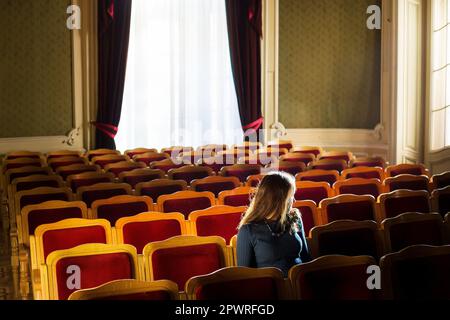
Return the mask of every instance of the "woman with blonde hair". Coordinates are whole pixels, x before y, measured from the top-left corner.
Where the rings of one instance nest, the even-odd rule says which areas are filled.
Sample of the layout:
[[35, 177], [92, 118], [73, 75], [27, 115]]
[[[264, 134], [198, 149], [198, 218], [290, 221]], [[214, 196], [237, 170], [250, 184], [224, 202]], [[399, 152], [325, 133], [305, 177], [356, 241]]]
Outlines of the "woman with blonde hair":
[[237, 245], [237, 257], [239, 266], [255, 268], [274, 267], [278, 268], [287, 276], [289, 270], [292, 266], [310, 261], [310, 256], [299, 210], [292, 208], [296, 189], [294, 176], [281, 172], [273, 172], [264, 176], [248, 209], [244, 215], [239, 226]]

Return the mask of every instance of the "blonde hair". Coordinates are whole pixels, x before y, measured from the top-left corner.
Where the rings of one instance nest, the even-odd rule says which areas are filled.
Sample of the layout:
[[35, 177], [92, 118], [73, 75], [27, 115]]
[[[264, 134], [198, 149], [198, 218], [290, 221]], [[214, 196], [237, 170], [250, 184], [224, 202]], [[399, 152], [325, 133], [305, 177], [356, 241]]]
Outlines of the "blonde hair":
[[295, 180], [293, 176], [287, 173], [281, 172], [271, 172], [265, 176], [260, 183], [248, 209], [244, 214], [238, 228], [239, 229], [243, 226], [252, 223], [259, 223], [267, 220], [269, 217], [279, 221], [284, 232], [288, 220], [287, 216], [292, 206], [292, 202], [291, 200], [295, 192], [296, 188]]

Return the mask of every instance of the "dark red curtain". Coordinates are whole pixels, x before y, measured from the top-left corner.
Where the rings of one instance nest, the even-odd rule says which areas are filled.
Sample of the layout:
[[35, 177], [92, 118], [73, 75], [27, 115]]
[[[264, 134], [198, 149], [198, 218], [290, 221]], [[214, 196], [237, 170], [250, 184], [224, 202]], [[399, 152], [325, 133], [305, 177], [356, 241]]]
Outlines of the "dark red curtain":
[[240, 116], [242, 125], [247, 137], [256, 133], [263, 123], [261, 108], [261, 49], [262, 27], [262, 0], [225, 0], [226, 4], [228, 30], [232, 68], [237, 95]]
[[98, 0], [98, 107], [97, 120], [95, 124], [96, 129], [96, 147], [101, 148], [116, 149], [114, 139], [117, 133], [121, 114], [127, 59], [129, 40], [132, 0]]

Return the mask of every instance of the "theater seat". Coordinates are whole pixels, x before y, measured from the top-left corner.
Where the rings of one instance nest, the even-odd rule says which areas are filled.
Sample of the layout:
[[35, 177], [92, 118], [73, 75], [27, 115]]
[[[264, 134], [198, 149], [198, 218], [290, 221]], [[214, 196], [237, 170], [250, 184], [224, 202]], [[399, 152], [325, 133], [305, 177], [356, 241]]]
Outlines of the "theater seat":
[[176, 284], [167, 280], [163, 280], [151, 282], [147, 282], [135, 280], [116, 280], [92, 289], [77, 290], [69, 296], [68, 300], [72, 300], [119, 301], [162, 301], [179, 300], [179, 290]]
[[351, 161], [350, 162], [350, 166], [351, 168], [356, 167], [376, 167], [385, 168], [386, 166], [386, 160], [381, 157], [370, 157], [366, 158], [357, 158]]
[[217, 203], [220, 205], [232, 206], [236, 207], [249, 206], [251, 202], [251, 198], [255, 191], [255, 189], [250, 187], [239, 187], [232, 190], [223, 191], [219, 194]]
[[4, 156], [4, 160], [11, 160], [23, 158], [36, 159], [40, 159], [42, 158], [42, 154], [40, 152], [20, 151], [12, 151], [14, 152], [9, 152]]
[[61, 167], [57, 167], [56, 174], [60, 175], [66, 181], [68, 177], [72, 175], [76, 175], [88, 172], [101, 173], [101, 169], [99, 166], [95, 165], [90, 165], [77, 164], [73, 165]]
[[320, 147], [308, 146], [305, 146], [301, 147], [295, 147], [290, 151], [293, 153], [299, 153], [314, 154], [317, 158], [322, 152], [323, 154], [323, 149]]
[[80, 151], [66, 150], [60, 150], [58, 151], [47, 152], [46, 156], [48, 162], [51, 159], [69, 157], [82, 157], [81, 153]]
[[212, 192], [217, 198], [220, 192], [228, 190], [232, 190], [239, 187], [240, 183], [239, 179], [235, 177], [210, 176], [205, 178], [192, 181], [191, 186], [191, 191], [201, 192], [206, 192], [204, 191]]
[[47, 163], [51, 168], [55, 171], [60, 167], [68, 166], [76, 164], [87, 165], [89, 164], [87, 159], [77, 156], [68, 156], [70, 157], [53, 158], [48, 160]]
[[123, 153], [130, 159], [128, 160], [132, 160], [134, 156], [139, 155], [141, 155], [147, 153], [157, 153], [158, 151], [157, 149], [141, 148], [134, 148], [136, 149], [127, 150]]
[[272, 141], [268, 143], [268, 148], [285, 149], [287, 149], [289, 152], [293, 147], [293, 141], [289, 140], [280, 140], [276, 141]]
[[431, 178], [431, 183], [433, 187], [433, 189], [441, 189], [450, 186], [450, 171], [448, 171], [441, 174], [435, 175]]
[[41, 159], [39, 158], [15, 158], [17, 159], [8, 160], [4, 160], [2, 164], [2, 172], [4, 173], [9, 170], [12, 169], [16, 169], [26, 167], [42, 167], [43, 163]]
[[193, 277], [186, 284], [186, 292], [190, 300], [221, 301], [273, 301], [285, 299], [289, 299], [289, 293], [285, 284], [282, 272], [275, 268], [268, 268], [254, 269], [239, 267], [225, 268], [207, 275]]
[[342, 173], [342, 179], [344, 180], [353, 178], [374, 179], [379, 179], [380, 181], [384, 181], [385, 175], [384, 171], [382, 168], [374, 167], [366, 167], [362, 166], [360, 167], [356, 167], [344, 170]]
[[289, 153], [280, 157], [280, 161], [289, 162], [296, 162], [296, 163], [300, 162], [307, 166], [311, 163], [316, 160], [316, 156], [314, 154], [308, 153]]
[[320, 160], [328, 159], [335, 160], [343, 160], [347, 162], [347, 163], [352, 160], [353, 160], [354, 157], [352, 153], [351, 152], [331, 151], [329, 152], [325, 152], [321, 154], [318, 158]]
[[272, 170], [284, 172], [288, 173], [295, 177], [298, 174], [305, 171], [306, 170], [306, 166], [303, 162], [285, 161], [279, 161], [272, 163], [267, 169]]
[[220, 172], [219, 175], [227, 177], [237, 177], [244, 184], [248, 177], [252, 175], [256, 175], [261, 173], [262, 167], [259, 165], [254, 165], [236, 164], [238, 165], [227, 166], [223, 167]]
[[381, 226], [384, 236], [387, 253], [399, 251], [413, 245], [427, 245], [440, 246], [446, 244], [446, 230], [441, 216], [436, 213], [420, 214], [422, 213], [405, 213], [396, 217], [387, 219], [382, 222]]
[[104, 168], [107, 166], [106, 165], [115, 163], [127, 161], [127, 156], [121, 155], [105, 155], [101, 156], [97, 156], [92, 159], [92, 164], [94, 164], [98, 165], [102, 168]]
[[332, 159], [321, 159], [323, 160], [318, 160], [311, 163], [310, 163], [308, 167], [312, 170], [335, 170], [339, 172], [341, 172], [346, 169], [348, 168], [348, 164], [346, 160]]
[[170, 159], [169, 155], [165, 153], [160, 153], [150, 152], [148, 153], [134, 155], [133, 158], [134, 161], [139, 163], [143, 163], [147, 166], [150, 166], [152, 163]]
[[295, 200], [297, 201], [310, 200], [315, 202], [318, 207], [321, 201], [327, 198], [330, 198], [334, 196], [334, 191], [327, 182], [298, 181], [296, 183], [296, 187]]
[[130, 185], [122, 183], [99, 183], [90, 186], [82, 187], [78, 188], [76, 196], [77, 200], [84, 201], [87, 205], [89, 209], [96, 200], [108, 199], [115, 196], [124, 195], [132, 195], [132, 190]]
[[338, 181], [340, 177], [339, 172], [335, 170], [325, 170], [313, 169], [315, 170], [311, 170], [300, 173], [296, 175], [296, 180], [299, 181], [307, 181], [320, 182], [324, 182], [328, 183], [331, 188], [337, 180]]
[[148, 182], [159, 179], [164, 179], [166, 175], [164, 171], [156, 169], [151, 169], [145, 168], [143, 169], [136, 169], [127, 172], [123, 172], [119, 174], [119, 181], [125, 183], [129, 184], [134, 190], [137, 184], [144, 182]]
[[352, 195], [346, 194], [321, 201], [319, 208], [321, 215], [321, 222], [324, 224], [340, 220], [346, 220], [363, 221], [368, 220], [377, 221], [381, 221], [377, 214], [376, 205], [376, 201], [374, 197], [370, 195]]
[[262, 180], [264, 178], [265, 174], [261, 174], [257, 175], [253, 175], [248, 177], [246, 182], [246, 186], [249, 187], [256, 188]]
[[205, 178], [213, 175], [213, 171], [212, 168], [189, 165], [180, 168], [169, 170], [168, 174], [168, 178], [174, 180], [181, 180], [186, 181], [187, 184], [191, 184], [193, 180]]
[[429, 172], [424, 165], [418, 164], [401, 164], [397, 165], [389, 166], [386, 169], [386, 177], [395, 177], [402, 174], [407, 174], [421, 176], [419, 175], [424, 175], [429, 176]]
[[136, 188], [135, 193], [140, 196], [147, 196], [153, 199], [154, 202], [156, 203], [159, 197], [163, 195], [172, 194], [181, 191], [187, 190], [187, 183], [184, 181], [180, 181], [165, 179], [159, 179], [148, 182], [142, 182], [137, 184], [135, 188]]
[[14, 181], [14, 179], [32, 176], [33, 175], [50, 175], [53, 173], [51, 168], [47, 167], [40, 167], [29, 166], [25, 167], [7, 170], [4, 175], [4, 185], [6, 186], [10, 184]]
[[313, 228], [311, 231], [311, 253], [314, 258], [329, 255], [342, 255], [353, 256], [366, 255], [374, 257], [377, 261], [382, 256], [384, 252], [382, 240], [377, 223], [373, 221], [363, 221], [341, 220], [329, 224]]
[[425, 175], [420, 176], [407, 174], [403, 174], [385, 179], [383, 183], [386, 192], [390, 192], [403, 189], [410, 190], [422, 190], [429, 191], [430, 189], [429, 180], [428, 176], [423, 176]]
[[380, 211], [381, 219], [391, 218], [399, 215], [403, 213], [411, 212], [428, 213], [432, 210], [431, 209], [429, 193], [426, 191], [398, 190], [393, 192], [385, 194], [380, 195], [378, 199], [378, 203], [380, 204]]
[[173, 169], [177, 169], [182, 167], [185, 166], [182, 162], [176, 162], [171, 159], [164, 159], [166, 160], [156, 161], [151, 163], [150, 166], [151, 169], [158, 169], [163, 171], [167, 173], [171, 170]]
[[100, 183], [114, 183], [114, 174], [110, 173], [88, 172], [67, 176], [67, 184], [75, 194], [79, 188], [91, 186]]
[[440, 189], [434, 190], [431, 197], [432, 207], [434, 212], [439, 212], [443, 218], [448, 213], [450, 213], [450, 186]]
[[342, 180], [338, 181], [332, 186], [335, 191], [336, 195], [352, 194], [355, 195], [370, 195], [376, 198], [383, 192], [383, 187], [379, 179], [350, 178], [351, 179]]
[[210, 207], [215, 205], [215, 197], [213, 193], [206, 192], [181, 191], [176, 193], [168, 195], [163, 195], [159, 197], [157, 203], [158, 211], [163, 212], [178, 212], [182, 213], [185, 217], [187, 219], [190, 213], [197, 210], [202, 210]]
[[98, 157], [106, 155], [120, 155], [120, 152], [116, 150], [106, 149], [94, 149], [96, 150], [91, 150], [86, 153], [86, 156], [90, 162], [91, 161], [94, 157]]
[[318, 226], [322, 224], [320, 218], [319, 214], [318, 209], [314, 201], [308, 200], [302, 201], [296, 201], [292, 207], [299, 209], [301, 214], [303, 226], [306, 237], [310, 237], [310, 231], [313, 227]]
[[179, 288], [185, 288], [185, 284], [190, 278], [201, 275], [206, 275], [231, 265], [227, 251], [225, 241], [219, 237], [207, 237], [179, 236], [164, 241], [148, 244], [143, 250], [146, 281], [152, 281], [164, 279], [176, 282]]
[[399, 252], [386, 255], [381, 259], [380, 263], [382, 279], [382, 286], [387, 299], [418, 301], [429, 300], [450, 300], [450, 246], [444, 246], [436, 247], [424, 245], [418, 245], [409, 247]]
[[316, 259], [314, 261], [293, 267], [289, 272], [289, 279], [293, 288], [294, 298], [298, 300], [321, 300], [325, 301], [348, 300], [379, 300], [380, 296], [377, 290], [369, 290], [367, 283], [368, 275], [367, 271], [369, 267], [377, 264], [374, 258], [370, 256], [345, 256], [331, 255]]
[[109, 172], [113, 174], [114, 174], [115, 177], [118, 177], [121, 173], [131, 171], [137, 169], [141, 169], [146, 167], [146, 165], [140, 162], [122, 161], [121, 162], [113, 163], [109, 164], [104, 167], [105, 172]]

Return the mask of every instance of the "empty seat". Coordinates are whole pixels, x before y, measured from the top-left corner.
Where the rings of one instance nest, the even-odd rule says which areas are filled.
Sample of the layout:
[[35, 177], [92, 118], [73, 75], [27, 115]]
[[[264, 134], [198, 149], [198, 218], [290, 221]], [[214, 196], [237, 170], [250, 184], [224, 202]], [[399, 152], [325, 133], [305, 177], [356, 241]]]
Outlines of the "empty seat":
[[205, 178], [213, 175], [213, 171], [212, 169], [207, 167], [193, 166], [185, 166], [177, 169], [173, 169], [168, 172], [168, 175], [169, 179], [176, 180], [181, 180], [186, 181], [189, 185], [193, 180]]
[[386, 177], [394, 177], [403, 174], [408, 174], [420, 176], [420, 175], [424, 175], [429, 176], [429, 172], [428, 169], [426, 169], [424, 165], [418, 164], [398, 164], [400, 165], [395, 165], [387, 167], [386, 170]]
[[313, 170], [315, 169], [318, 170], [335, 170], [339, 172], [341, 172], [344, 170], [348, 168], [348, 166], [347, 161], [343, 160], [333, 159], [321, 159], [323, 160], [318, 160], [313, 162], [309, 164], [309, 168]]
[[431, 245], [438, 246], [446, 244], [445, 227], [442, 218], [439, 214], [404, 213], [396, 217], [387, 219], [382, 222], [381, 227], [383, 231], [387, 252], [392, 252], [399, 251], [407, 247], [414, 245]]
[[132, 300], [147, 301], [164, 301], [179, 300], [179, 290], [176, 284], [167, 280], [163, 280], [151, 282], [147, 282], [135, 280], [116, 280], [92, 289], [77, 290], [69, 296], [68, 300], [94, 300], [99, 301], [103, 300], [110, 301], [127, 301]]
[[191, 186], [191, 191], [201, 192], [206, 192], [204, 191], [212, 192], [217, 198], [221, 191], [232, 190], [236, 188], [240, 185], [239, 178], [233, 177], [210, 176], [205, 178], [192, 181]]
[[100, 166], [94, 165], [75, 164], [75, 165], [66, 166], [62, 167], [58, 167], [58, 169], [56, 169], [56, 173], [62, 177], [65, 180], [70, 176], [84, 173], [89, 172], [93, 172], [100, 173], [102, 168], [98, 167]]
[[[44, 274], [41, 279], [43, 279], [43, 298], [53, 300], [66, 300], [72, 293], [78, 289], [94, 288], [111, 281], [123, 279], [141, 279], [138, 266], [136, 249], [132, 246], [126, 245], [92, 244], [85, 244], [71, 249], [54, 251], [47, 257], [46, 264], [41, 269]], [[66, 285], [77, 272], [81, 278], [80, 287]]]
[[390, 192], [403, 189], [410, 190], [422, 190], [429, 191], [430, 187], [429, 184], [429, 180], [428, 176], [421, 176], [406, 174], [403, 174], [385, 179], [384, 184], [386, 192]]
[[354, 157], [352, 153], [351, 152], [331, 151], [329, 152], [325, 152], [321, 154], [318, 158], [320, 160], [326, 159], [339, 160], [343, 160], [347, 162], [347, 163], [353, 159]]
[[357, 158], [353, 160], [350, 161], [350, 166], [351, 168], [356, 167], [376, 167], [385, 168], [386, 166], [386, 160], [381, 157], [370, 157], [366, 158]]
[[333, 186], [333, 188], [335, 191], [336, 195], [350, 194], [357, 195], [370, 195], [376, 198], [383, 192], [383, 188], [380, 180], [376, 179], [351, 178], [350, 179], [337, 181]]
[[157, 153], [158, 151], [157, 149], [141, 148], [134, 148], [136, 149], [126, 150], [124, 153], [125, 155], [129, 157], [130, 161], [134, 156], [143, 154], [148, 153]]
[[370, 256], [356, 256], [352, 257], [348, 256], [331, 255], [329, 256], [321, 257], [311, 262], [296, 266], [291, 269], [289, 273], [289, 278], [293, 291], [295, 300], [322, 300], [326, 301], [347, 300], [376, 300], [380, 298], [376, 290], [370, 290], [367, 286], [367, 280], [369, 276], [367, 272], [369, 267], [377, 264], [374, 258]]
[[[196, 151], [186, 152], [183, 153], [178, 156], [178, 160], [182, 162], [183, 164], [188, 165], [194, 165], [200, 161], [204, 158], [204, 153], [201, 149], [200, 151]], [[210, 158], [211, 154], [210, 154], [205, 155]]]
[[435, 175], [431, 178], [431, 183], [433, 187], [433, 189], [440, 189], [450, 186], [450, 171], [448, 171], [441, 174]]
[[137, 184], [135, 188], [136, 195], [145, 196], [152, 198], [155, 204], [160, 196], [165, 195], [171, 194], [182, 191], [187, 190], [187, 183], [181, 180], [181, 181], [165, 179], [159, 179], [148, 182], [142, 182]]
[[434, 212], [439, 212], [443, 218], [446, 214], [450, 212], [450, 186], [444, 188], [435, 190], [433, 191], [431, 199], [432, 203], [432, 207]]
[[340, 176], [338, 171], [334, 170], [324, 170], [314, 169], [316, 170], [311, 170], [297, 174], [296, 176], [296, 180], [299, 181], [307, 181], [320, 182], [324, 182], [328, 183], [330, 187], [337, 181], [338, 181]]
[[412, 212], [429, 213], [431, 208], [429, 195], [430, 194], [426, 191], [398, 190], [390, 193], [379, 195], [378, 201], [380, 204], [380, 209], [381, 219], [383, 219], [395, 217], [403, 213]]
[[219, 237], [209, 237], [179, 236], [164, 241], [147, 244], [143, 250], [146, 281], [152, 281], [166, 279], [177, 283], [179, 288], [185, 288], [186, 281], [195, 276], [206, 275], [231, 265], [227, 253], [225, 241]]
[[368, 255], [373, 257], [378, 260], [384, 254], [383, 246], [377, 223], [373, 221], [363, 221], [341, 220], [329, 224], [313, 228], [311, 231], [311, 253], [314, 258], [329, 255], [344, 255], [351, 256]]
[[28, 166], [30, 167], [25, 167], [7, 170], [4, 175], [4, 185], [6, 186], [10, 184], [17, 178], [21, 178], [30, 176], [35, 175], [48, 175], [52, 174], [52, 169], [48, 167], [40, 167]]
[[150, 152], [148, 153], [140, 154], [133, 156], [133, 160], [136, 162], [143, 163], [147, 166], [150, 166], [152, 163], [170, 159], [169, 155], [165, 153], [160, 153]]
[[171, 159], [166, 159], [164, 160], [153, 162], [150, 164], [150, 168], [153, 169], [158, 169], [163, 171], [167, 173], [171, 170], [174, 169], [180, 168], [186, 165], [180, 162], [175, 162]]
[[108, 199], [95, 200], [92, 204], [92, 217], [95, 219], [105, 219], [111, 223], [113, 226], [119, 218], [133, 216], [144, 212], [148, 212], [153, 210], [153, 203], [152, 199], [146, 196], [119, 195]]
[[239, 158], [237, 162], [237, 164], [244, 164], [255, 165], [266, 166], [272, 164], [272, 163], [277, 161], [278, 158], [274, 156], [268, 156], [264, 154], [251, 154], [251, 155]]
[[286, 148], [281, 148], [275, 145], [276, 146], [271, 146], [257, 150], [256, 154], [260, 156], [263, 156], [268, 158], [270, 157], [274, 157], [278, 159], [282, 156], [288, 153], [290, 149]]
[[193, 277], [186, 284], [186, 292], [190, 300], [200, 300], [213, 301], [217, 300], [240, 301], [272, 301], [286, 299], [290, 298], [284, 282], [283, 272], [275, 268], [269, 268], [253, 269], [241, 267], [231, 267], [219, 270], [210, 274]]
[[377, 217], [376, 206], [376, 201], [374, 197], [370, 195], [341, 195], [333, 198], [326, 199], [321, 202], [319, 207], [321, 214], [321, 223], [326, 224], [334, 221], [345, 220], [366, 221], [364, 220], [380, 221], [380, 217]]
[[254, 175], [260, 174], [262, 169], [260, 165], [254, 165], [236, 164], [238, 165], [227, 166], [223, 167], [220, 172], [219, 174], [222, 176], [230, 177], [237, 177], [242, 183], [246, 183], [245, 182], [249, 176]]
[[104, 167], [105, 172], [109, 172], [114, 174], [117, 178], [121, 173], [125, 172], [128, 172], [137, 169], [141, 169], [146, 167], [146, 165], [140, 162], [123, 161], [115, 163], [109, 164]]
[[177, 236], [186, 235], [187, 233], [185, 218], [181, 213], [167, 213], [148, 212], [130, 217], [125, 217], [118, 220], [115, 226], [117, 233], [117, 242], [127, 244], [134, 246], [137, 250], [138, 254], [142, 254], [144, 247], [149, 243], [161, 241]]
[[43, 165], [42, 160], [38, 158], [19, 158], [15, 159], [9, 160], [4, 160], [2, 166], [2, 172], [4, 173], [8, 170], [12, 169], [16, 169], [26, 167], [42, 167]]
[[4, 160], [11, 160], [23, 158], [36, 159], [40, 159], [42, 158], [42, 154], [40, 152], [20, 151], [13, 151], [15, 152], [10, 152], [5, 155]]
[[89, 172], [85, 172], [80, 174], [71, 175], [67, 177], [67, 184], [72, 190], [75, 194], [77, 192], [78, 188], [90, 186], [100, 183], [110, 183], [114, 182], [114, 175], [111, 173]]
[[302, 153], [289, 153], [280, 157], [280, 161], [292, 162], [296, 162], [296, 163], [300, 162], [304, 164], [307, 166], [311, 163], [316, 160], [316, 156], [314, 154]]
[[130, 171], [119, 173], [119, 181], [125, 183], [129, 184], [134, 190], [137, 184], [144, 182], [149, 182], [154, 180], [163, 179], [166, 177], [165, 172], [161, 170], [144, 168], [145, 169], [135, 169]]
[[72, 165], [76, 164], [87, 165], [89, 164], [87, 158], [83, 158], [78, 156], [67, 156], [69, 157], [52, 158], [47, 161], [48, 165], [55, 171], [60, 167], [63, 167]]
[[444, 246], [436, 247], [424, 245], [418, 245], [409, 247], [399, 252], [386, 255], [382, 258], [380, 262], [382, 278], [382, 285], [387, 299], [419, 301], [417, 300], [446, 300], [450, 299], [450, 246]]
[[323, 153], [323, 149], [320, 147], [306, 146], [302, 146], [304, 147], [295, 147], [290, 151], [293, 153], [299, 153], [314, 154], [316, 157]]
[[240, 151], [249, 151], [252, 153], [256, 152], [258, 150], [263, 147], [262, 143], [258, 142], [255, 142], [247, 141], [239, 145], [234, 145], [232, 149]]
[[205, 209], [215, 205], [215, 197], [213, 193], [207, 192], [180, 191], [176, 193], [168, 195], [163, 195], [159, 197], [157, 203], [158, 207], [158, 211], [163, 212], [179, 212], [183, 214], [187, 219], [190, 213], [194, 211]]
[[35, 188], [44, 187], [49, 187], [58, 188], [64, 186], [64, 182], [60, 176], [54, 175], [33, 175], [26, 177], [20, 178], [16, 178], [11, 185], [12, 195], [20, 191], [30, 190]]
[[76, 196], [78, 200], [84, 201], [87, 205], [89, 209], [95, 200], [108, 199], [115, 196], [124, 195], [131, 195], [132, 191], [131, 186], [127, 184], [121, 183], [99, 183], [97, 184], [78, 188]]
[[192, 212], [189, 216], [189, 220], [191, 223], [192, 231], [194, 235], [203, 237], [208, 236], [219, 236], [225, 239], [226, 243], [230, 243], [231, 238], [236, 235], [238, 231], [237, 229], [243, 214], [247, 208], [245, 207], [217, 206], [206, 209]]
[[256, 189], [249, 187], [238, 187], [238, 188], [231, 190], [224, 191], [219, 194], [218, 201], [218, 205], [235, 206], [233, 207], [249, 206], [251, 201], [252, 196]]
[[334, 196], [334, 192], [330, 186], [327, 182], [300, 181], [297, 181], [296, 184], [295, 200], [299, 201], [308, 200], [314, 201], [318, 206], [321, 201], [327, 198]]
[[60, 151], [56, 151], [48, 152], [46, 155], [47, 161], [51, 159], [59, 158], [72, 157], [82, 157], [81, 153], [80, 151], [66, 150], [58, 150]]
[[95, 164], [101, 166], [99, 167], [105, 168], [106, 165], [115, 163], [120, 162], [127, 161], [127, 156], [121, 155], [105, 155], [101, 156], [97, 156], [92, 159], [92, 164]]
[[95, 157], [97, 157], [107, 155], [120, 155], [120, 152], [116, 150], [106, 149], [97, 149], [95, 150], [87, 151], [86, 156], [90, 162]]
[[310, 230], [316, 226], [319, 226], [321, 223], [319, 214], [317, 206], [314, 201], [308, 200], [302, 201], [296, 201], [292, 207], [299, 209], [301, 214], [303, 227], [306, 237], [310, 237]]
[[279, 140], [275, 141], [272, 141], [268, 143], [268, 148], [274, 148], [283, 149], [287, 149], [289, 153], [289, 151], [293, 148], [293, 142], [290, 140]]
[[306, 166], [303, 162], [283, 161], [278, 161], [271, 164], [268, 169], [270, 170], [274, 170], [288, 173], [294, 176], [306, 170]]
[[384, 171], [382, 168], [374, 167], [365, 167], [361, 166], [363, 167], [356, 167], [344, 170], [342, 173], [342, 179], [360, 178], [367, 179], [379, 179], [380, 181], [384, 181], [385, 175]]

